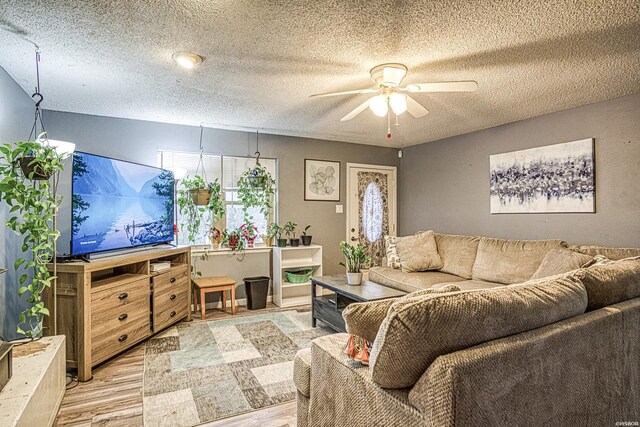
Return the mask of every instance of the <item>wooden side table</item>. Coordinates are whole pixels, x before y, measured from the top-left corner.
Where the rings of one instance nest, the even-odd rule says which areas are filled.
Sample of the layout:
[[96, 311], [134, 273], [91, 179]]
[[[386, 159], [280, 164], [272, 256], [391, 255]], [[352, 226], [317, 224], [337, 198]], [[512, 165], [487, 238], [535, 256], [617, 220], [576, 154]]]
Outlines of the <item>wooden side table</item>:
[[221, 292], [222, 296], [222, 306], [223, 310], [226, 310], [226, 291], [230, 292], [231, 309], [232, 315], [235, 315], [236, 308], [235, 295], [235, 289], [236, 281], [227, 276], [221, 276], [217, 277], [205, 277], [197, 278], [193, 280], [196, 292], [193, 293], [193, 297], [194, 311], [197, 311], [197, 294], [200, 293], [200, 303], [201, 317], [204, 321], [206, 317], [205, 310], [206, 312], [206, 294], [212, 292]]

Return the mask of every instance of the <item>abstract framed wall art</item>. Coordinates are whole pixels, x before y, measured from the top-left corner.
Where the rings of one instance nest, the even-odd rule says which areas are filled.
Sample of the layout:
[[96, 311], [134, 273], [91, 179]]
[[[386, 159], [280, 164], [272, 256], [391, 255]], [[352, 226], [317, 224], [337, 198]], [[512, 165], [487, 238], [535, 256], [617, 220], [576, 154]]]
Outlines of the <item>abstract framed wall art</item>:
[[305, 159], [304, 190], [304, 201], [340, 201], [340, 161], [330, 161], [311, 159]]
[[519, 213], [595, 213], [595, 175], [594, 138], [499, 154], [490, 155], [490, 205], [492, 214]]

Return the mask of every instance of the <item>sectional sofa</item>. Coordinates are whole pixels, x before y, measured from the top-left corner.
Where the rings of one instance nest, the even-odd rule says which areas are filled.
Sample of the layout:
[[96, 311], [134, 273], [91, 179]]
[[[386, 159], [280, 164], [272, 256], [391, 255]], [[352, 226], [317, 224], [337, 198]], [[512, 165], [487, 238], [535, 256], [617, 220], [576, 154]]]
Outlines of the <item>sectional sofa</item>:
[[[358, 425], [377, 426], [550, 425], [607, 425], [640, 421], [640, 249], [570, 246], [559, 240], [521, 241], [433, 233], [438, 257], [435, 270], [419, 272], [393, 265], [370, 269], [369, 279], [410, 293], [400, 299], [348, 305], [343, 314], [349, 331], [373, 341], [369, 367], [352, 360], [343, 353], [348, 334], [335, 334], [314, 340], [310, 349], [300, 351], [294, 362], [294, 379], [298, 392], [298, 426]], [[420, 254], [420, 249], [404, 243], [405, 254]]]

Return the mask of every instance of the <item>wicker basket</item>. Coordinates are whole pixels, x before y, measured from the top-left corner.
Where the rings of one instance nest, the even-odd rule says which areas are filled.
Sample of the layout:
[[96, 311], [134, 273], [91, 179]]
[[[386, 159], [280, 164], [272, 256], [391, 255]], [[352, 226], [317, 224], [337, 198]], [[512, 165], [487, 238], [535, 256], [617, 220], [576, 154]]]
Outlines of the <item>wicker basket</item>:
[[286, 281], [291, 283], [298, 284], [308, 282], [312, 274], [312, 269], [303, 269], [305, 270], [293, 271], [285, 271]]
[[197, 190], [190, 190], [189, 192], [192, 198], [195, 205], [200, 206], [206, 206], [209, 202], [211, 197], [211, 193], [209, 189], [199, 189]]

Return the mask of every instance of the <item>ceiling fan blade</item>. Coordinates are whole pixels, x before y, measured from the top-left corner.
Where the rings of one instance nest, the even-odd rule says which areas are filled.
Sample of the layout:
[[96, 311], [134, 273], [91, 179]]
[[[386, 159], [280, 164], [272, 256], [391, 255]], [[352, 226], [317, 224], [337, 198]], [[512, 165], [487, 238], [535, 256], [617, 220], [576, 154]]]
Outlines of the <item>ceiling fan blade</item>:
[[309, 96], [310, 98], [319, 97], [340, 96], [344, 95], [357, 94], [362, 94], [375, 93], [379, 91], [379, 89], [377, 88], [369, 88], [365, 89], [360, 89], [348, 91], [338, 92], [325, 93], [317, 94], [313, 94]]
[[401, 89], [410, 92], [472, 92], [477, 90], [478, 86], [477, 82], [473, 81], [460, 81], [458, 82], [445, 82], [433, 83], [411, 84], [407, 85], [406, 88]]
[[406, 96], [407, 106], [407, 110], [412, 116], [416, 118], [420, 118], [424, 116], [430, 112], [415, 100], [408, 96]]
[[352, 119], [362, 112], [366, 109], [367, 109], [369, 104], [369, 100], [367, 100], [341, 119], [341, 121], [347, 121]]

